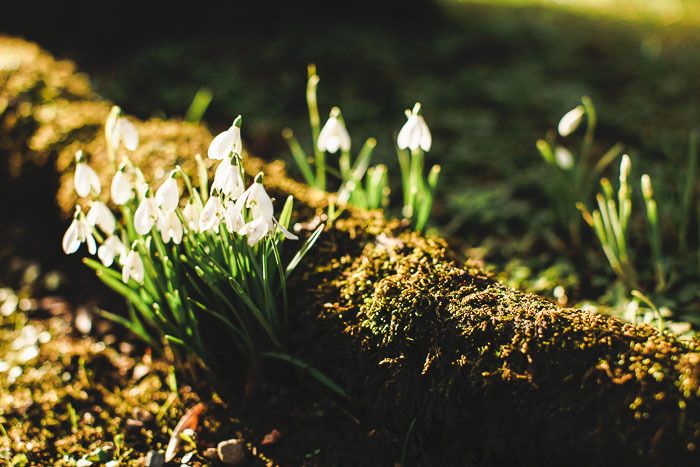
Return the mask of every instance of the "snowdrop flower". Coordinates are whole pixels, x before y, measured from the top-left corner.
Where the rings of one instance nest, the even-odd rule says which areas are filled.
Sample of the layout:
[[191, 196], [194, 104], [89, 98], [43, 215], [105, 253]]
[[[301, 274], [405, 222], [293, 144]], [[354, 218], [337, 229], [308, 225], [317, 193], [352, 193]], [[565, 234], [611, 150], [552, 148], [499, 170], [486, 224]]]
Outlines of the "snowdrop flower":
[[87, 215], [87, 222], [93, 226], [98, 226], [101, 230], [107, 234], [112, 234], [116, 227], [116, 220], [111, 210], [103, 203], [99, 201], [92, 202], [90, 210]]
[[114, 106], [109, 115], [105, 124], [105, 136], [109, 146], [113, 149], [118, 148], [121, 142], [128, 150], [133, 151], [138, 147], [139, 139], [138, 132], [134, 124], [124, 117], [122, 111], [118, 106]]
[[245, 197], [240, 197], [235, 202], [230, 200], [226, 204], [226, 206], [223, 212], [223, 218], [226, 224], [226, 227], [229, 232], [239, 232], [245, 224], [245, 221], [243, 215], [243, 211], [245, 204]]
[[144, 267], [142, 259], [136, 251], [132, 249], [127, 255], [123, 263], [122, 272], [122, 279], [124, 283], [128, 283], [130, 279], [133, 279], [140, 284], [142, 284], [144, 279]]
[[568, 170], [572, 168], [574, 163], [574, 156], [569, 150], [562, 146], [558, 146], [555, 150], [555, 162], [561, 169]]
[[201, 204], [197, 201], [190, 199], [185, 206], [182, 212], [184, 219], [185, 219], [187, 228], [191, 231], [197, 231], [200, 217], [202, 210]]
[[229, 157], [232, 153], [242, 157], [241, 125], [242, 121], [242, 117], [238, 115], [229, 129], [217, 135], [212, 141], [208, 149], [208, 158], [216, 160], [223, 160]]
[[120, 262], [124, 262], [126, 253], [125, 247], [119, 238], [114, 235], [110, 235], [98, 249], [97, 254], [103, 265], [107, 267], [111, 266], [116, 258], [118, 257]]
[[216, 170], [214, 180], [211, 187], [212, 191], [218, 191], [225, 195], [229, 196], [233, 199], [237, 199], [244, 191], [244, 184], [240, 168], [235, 158], [233, 159], [226, 157], [221, 162]]
[[432, 143], [432, 137], [429, 129], [421, 113], [421, 107], [420, 103], [416, 103], [412, 111], [406, 110], [407, 121], [401, 129], [398, 135], [397, 142], [399, 149], [409, 149], [413, 151], [419, 148], [426, 152], [430, 150]]
[[172, 173], [161, 185], [156, 192], [155, 199], [158, 207], [165, 211], [173, 211], [179, 205], [179, 190], [177, 182]]
[[222, 215], [222, 206], [221, 201], [218, 195], [215, 194], [210, 196], [201, 213], [199, 220], [199, 231], [204, 232], [215, 229], [217, 229]]
[[155, 199], [147, 193], [146, 194], [137, 208], [134, 215], [134, 228], [139, 235], [146, 235], [153, 227], [159, 215], [159, 210]]
[[116, 205], [122, 205], [127, 203], [133, 196], [133, 185], [124, 171], [124, 166], [122, 165], [112, 179], [110, 190], [111, 198]]
[[278, 223], [274, 216], [274, 210], [272, 202], [263, 185], [263, 174], [259, 173], [256, 177], [254, 182], [246, 191], [243, 196], [245, 200], [245, 207], [250, 209], [252, 220], [243, 226], [238, 232], [242, 235], [247, 235], [249, 245], [253, 245], [266, 235], [274, 231], [276, 226], [280, 229], [285, 237], [289, 239], [298, 239], [298, 237], [290, 232]]
[[101, 187], [99, 179], [95, 172], [84, 160], [84, 155], [82, 150], [78, 150], [75, 155], [76, 161], [76, 167], [74, 175], [74, 186], [77, 193], [80, 197], [87, 197], [92, 192], [98, 196], [101, 192]]
[[585, 114], [585, 110], [583, 106], [579, 105], [565, 114], [561, 119], [558, 125], [558, 132], [562, 137], [566, 137], [573, 133], [580, 125]]
[[92, 233], [92, 227], [85, 218], [79, 206], [78, 206], [72, 222], [65, 233], [62, 242], [62, 248], [66, 254], [71, 254], [77, 251], [82, 243], [87, 243], [88, 250], [90, 254], [94, 255], [98, 249]]
[[264, 218], [257, 218], [247, 223], [240, 229], [239, 234], [247, 236], [248, 240], [247, 241], [250, 246], [254, 245], [266, 235], [272, 231], [269, 225]]
[[183, 226], [175, 210], [171, 210], [166, 212], [161, 212], [158, 219], [158, 229], [161, 233], [164, 243], [168, 243], [172, 240], [175, 244], [179, 244], [182, 240], [183, 234]]
[[318, 149], [325, 152], [336, 153], [339, 148], [343, 151], [349, 151], [351, 146], [351, 141], [347, 130], [343, 122], [339, 107], [333, 107], [329, 118], [321, 130], [317, 142]]

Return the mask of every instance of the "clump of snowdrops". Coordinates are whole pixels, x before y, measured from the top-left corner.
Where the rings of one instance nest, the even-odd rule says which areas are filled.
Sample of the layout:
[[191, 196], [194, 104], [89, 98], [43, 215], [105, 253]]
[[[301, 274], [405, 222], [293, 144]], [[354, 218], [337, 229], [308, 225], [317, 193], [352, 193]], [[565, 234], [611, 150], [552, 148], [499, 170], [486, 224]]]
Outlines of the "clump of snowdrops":
[[[195, 187], [189, 176], [179, 167], [174, 167], [156, 187], [149, 184], [140, 170], [126, 158], [117, 166], [109, 188], [111, 203], [117, 210], [117, 216], [101, 198], [102, 189], [98, 177], [80, 150], [76, 155], [74, 186], [80, 199], [62, 245], [66, 254], [76, 253], [85, 243], [88, 254], [84, 261], [106, 285], [126, 298], [129, 311], [128, 318], [106, 313], [155, 348], [171, 347], [180, 361], [199, 363], [222, 379], [238, 370], [249, 376], [259, 374], [264, 359], [278, 359], [298, 366], [340, 393], [339, 388], [303, 362], [285, 352], [285, 334], [290, 320], [287, 290], [287, 279], [323, 231], [322, 224], [302, 242], [289, 229], [293, 205], [292, 197], [288, 197], [279, 215], [275, 216], [273, 201], [265, 189], [263, 174], [258, 173], [246, 188], [242, 162], [241, 119], [239, 115], [228, 129], [214, 138], [208, 149], [208, 157], [218, 164], [210, 187], [204, 160], [197, 156], [199, 186]], [[138, 146], [138, 133], [134, 125], [115, 107], [107, 121], [105, 132], [111, 159], [122, 147], [132, 151]], [[296, 242], [296, 254], [282, 254], [289, 240]]]
[[[700, 273], [700, 252], [697, 241], [698, 223], [697, 133], [691, 131], [686, 172], [680, 176], [677, 190], [661, 190], [661, 197], [655, 192], [650, 174], [642, 174], [636, 189], [632, 173], [632, 158], [623, 152], [622, 144], [616, 144], [595, 158], [594, 139], [597, 122], [596, 110], [591, 100], [584, 96], [580, 104], [566, 113], [559, 122], [556, 133], [551, 131], [536, 144], [539, 153], [553, 170], [545, 185], [555, 214], [574, 248], [582, 248], [581, 220], [590, 227], [610, 268], [618, 280], [616, 288], [611, 289], [614, 303], [612, 313], [634, 322], [654, 323], [660, 328], [669, 328], [680, 335], [690, 332], [690, 323], [700, 326], [700, 309], [698, 305], [697, 279]], [[605, 174], [619, 157], [620, 161], [617, 188]], [[589, 201], [594, 201], [594, 209], [587, 208]], [[601, 188], [596, 194], [596, 184]], [[635, 210], [641, 204], [644, 209]], [[575, 139], [582, 132], [580, 140]]]
[[[390, 191], [387, 166], [383, 164], [370, 166], [373, 151], [377, 144], [376, 138], [367, 138], [356, 157], [352, 157], [352, 142], [340, 108], [332, 107], [328, 118], [322, 127], [317, 100], [317, 87], [320, 80], [314, 65], [309, 65], [306, 95], [312, 139], [312, 150], [309, 156], [288, 127], [283, 133], [295, 163], [307, 184], [324, 191], [329, 191], [332, 185], [327, 176], [334, 177], [337, 182], [338, 190], [337, 202], [341, 207], [347, 203], [366, 209], [388, 209]], [[407, 120], [397, 135], [396, 146], [402, 185], [403, 205], [401, 213], [415, 230], [423, 231], [427, 225], [432, 209], [441, 166], [435, 165], [425, 175], [425, 155], [431, 148], [432, 136], [423, 116], [420, 103], [416, 103], [412, 110], [405, 110]], [[326, 156], [338, 154], [337, 163], [327, 160]]]

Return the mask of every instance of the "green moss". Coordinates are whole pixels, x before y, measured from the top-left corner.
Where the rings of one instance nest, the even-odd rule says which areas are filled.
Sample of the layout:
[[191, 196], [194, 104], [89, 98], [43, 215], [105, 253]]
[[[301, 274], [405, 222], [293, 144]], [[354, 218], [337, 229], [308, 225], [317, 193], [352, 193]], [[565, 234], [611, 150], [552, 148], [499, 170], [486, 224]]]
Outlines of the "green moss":
[[[456, 260], [443, 240], [414, 234], [398, 221], [384, 221], [380, 214], [350, 210], [326, 232], [294, 285], [294, 297], [308, 297], [295, 303], [299, 314], [293, 345], [298, 352], [342, 383], [353, 396], [351, 410], [365, 422], [385, 427], [398, 442], [391, 444], [392, 458], [400, 458], [399, 447], [414, 419], [417, 427], [408, 439], [412, 457], [419, 462], [437, 464], [584, 464], [697, 464], [700, 440], [700, 344], [696, 341], [686, 343], [648, 327], [622, 323], [616, 319], [572, 309], [562, 309], [540, 297], [521, 293], [492, 280], [475, 266]], [[19, 71], [0, 71], [0, 79], [13, 79], [16, 72], [29, 81], [2, 96], [9, 103], [2, 115], [1, 138], [27, 159], [36, 154], [55, 162], [60, 176], [59, 205], [68, 213], [74, 201], [70, 166], [75, 148], [86, 148], [104, 183], [111, 175], [98, 125], [110, 105], [85, 93], [46, 103], [36, 95], [64, 95], [72, 77], [52, 81], [19, 67]], [[182, 123], [153, 120], [137, 124], [143, 143], [132, 157], [150, 177], [177, 161], [191, 165], [191, 154], [204, 151], [211, 135], [203, 128]], [[265, 164], [259, 159], [247, 157], [248, 171], [266, 170], [266, 181], [274, 192], [294, 194], [305, 217], [321, 216], [329, 198], [288, 178], [280, 163]], [[30, 48], [50, 62], [33, 45], [6, 38], [0, 42], [0, 51]]]

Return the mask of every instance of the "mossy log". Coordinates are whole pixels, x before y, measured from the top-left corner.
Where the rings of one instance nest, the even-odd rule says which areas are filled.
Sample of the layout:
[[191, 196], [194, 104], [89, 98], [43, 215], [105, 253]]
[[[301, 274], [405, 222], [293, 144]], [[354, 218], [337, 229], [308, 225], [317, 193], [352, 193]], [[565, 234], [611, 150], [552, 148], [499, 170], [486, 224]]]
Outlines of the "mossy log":
[[[548, 300], [508, 288], [452, 254], [443, 239], [415, 234], [397, 221], [384, 220], [379, 213], [349, 210], [324, 236], [294, 285], [299, 318], [292, 343], [294, 350], [332, 376], [349, 391], [354, 415], [377, 422], [396, 435], [396, 460], [405, 441], [411, 458], [426, 465], [700, 465], [700, 341], [681, 342], [672, 335], [585, 311], [559, 308]], [[19, 39], [0, 37], [0, 146], [10, 173], [19, 173], [27, 163], [52, 164], [59, 178], [58, 207], [67, 215], [75, 202], [72, 184], [73, 155], [78, 147], [86, 151], [105, 184], [111, 175], [101, 126], [112, 104], [94, 94], [86, 77], [76, 72], [72, 63], [57, 61], [34, 44]], [[163, 169], [177, 162], [190, 167], [194, 153], [204, 153], [212, 135], [203, 127], [182, 122], [153, 119], [137, 123], [141, 139], [139, 150], [129, 156], [151, 177], [163, 177]], [[310, 189], [286, 176], [282, 163], [269, 163], [247, 156], [249, 170], [265, 169], [267, 183], [274, 192], [292, 194], [304, 207], [304, 213], [322, 212], [329, 198], [324, 194]]]

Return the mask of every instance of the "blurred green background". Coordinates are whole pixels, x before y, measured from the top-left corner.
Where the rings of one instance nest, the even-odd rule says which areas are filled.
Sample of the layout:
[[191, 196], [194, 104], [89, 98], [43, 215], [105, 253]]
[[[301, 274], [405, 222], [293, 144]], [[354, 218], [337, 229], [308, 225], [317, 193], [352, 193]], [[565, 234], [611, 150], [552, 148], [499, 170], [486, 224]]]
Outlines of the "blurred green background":
[[[697, 125], [700, 109], [700, 25], [700, 1], [680, 0], [448, 0], [435, 2], [361, 1], [341, 6], [308, 2], [259, 2], [252, 5], [203, 3], [182, 8], [163, 3], [146, 7], [135, 2], [69, 2], [69, 7], [46, 4], [47, 28], [22, 17], [6, 23], [4, 30], [31, 38], [60, 56], [74, 59], [92, 78], [97, 91], [139, 117], [181, 118], [199, 88], [211, 88], [214, 98], [203, 119], [217, 133], [239, 113], [245, 116], [243, 137], [250, 151], [269, 158], [292, 160], [280, 135], [283, 127], [292, 127], [308, 148], [309, 134], [304, 94], [307, 63], [316, 63], [320, 77], [319, 99], [322, 115], [334, 105], [340, 106], [356, 147], [369, 135], [378, 138], [376, 157], [396, 170], [393, 140], [404, 119], [403, 110], [420, 100], [435, 143], [427, 161], [444, 166], [433, 225], [459, 249], [483, 261], [504, 280], [516, 286], [551, 295], [556, 285], [565, 286], [564, 304], [592, 298], [618, 307], [620, 294], [592, 234], [586, 232], [582, 251], [572, 251], [543, 194], [550, 174], [533, 144], [586, 94], [596, 102], [600, 122], [597, 143], [601, 149], [621, 140], [634, 161], [636, 171], [653, 173], [659, 200], [670, 199], [686, 162], [688, 132]], [[687, 300], [700, 301], [696, 287]]]

